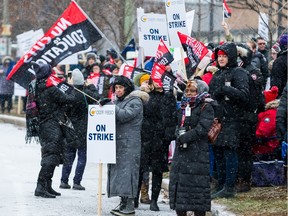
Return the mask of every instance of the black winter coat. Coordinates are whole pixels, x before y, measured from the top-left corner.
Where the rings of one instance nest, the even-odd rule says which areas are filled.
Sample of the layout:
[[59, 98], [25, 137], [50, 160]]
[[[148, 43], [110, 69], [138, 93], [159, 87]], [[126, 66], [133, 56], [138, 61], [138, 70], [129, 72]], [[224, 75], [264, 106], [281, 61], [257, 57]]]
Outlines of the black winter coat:
[[[204, 103], [200, 103], [198, 106], [191, 110], [191, 116], [185, 118], [184, 126], [188, 130], [180, 139], [182, 143], [187, 143], [188, 148], [184, 150], [181, 150], [177, 142], [170, 173], [169, 192], [170, 208], [181, 211], [210, 211], [211, 206], [210, 189], [209, 164], [209, 151], [207, 134], [214, 118], [214, 110], [211, 104], [207, 103], [203, 108]], [[178, 126], [181, 126], [182, 112], [180, 108], [178, 115]]]
[[287, 82], [287, 60], [288, 62], [287, 54], [287, 50], [283, 51], [282, 51], [278, 54], [276, 59], [273, 64], [271, 74], [271, 87], [273, 86], [277, 86], [278, 88], [278, 93], [279, 91], [278, 97], [280, 97], [285, 86]]
[[[89, 104], [96, 104], [95, 100], [92, 99], [87, 96], [76, 90], [74, 90], [75, 98], [76, 102], [75, 103], [66, 105], [68, 106], [66, 112], [67, 116], [70, 118], [79, 140], [78, 142], [74, 142], [72, 147], [77, 148], [82, 147], [86, 147], [87, 143], [87, 134], [88, 112], [88, 108]], [[82, 91], [93, 98], [97, 100], [99, 99], [96, 88], [92, 83], [91, 85], [87, 86], [74, 86], [78, 89]]]
[[46, 87], [46, 78], [36, 82], [36, 102], [39, 112], [39, 136], [41, 147], [42, 158], [41, 162], [41, 166], [54, 166], [58, 165], [63, 162], [63, 151], [64, 149], [63, 140], [65, 136], [59, 123], [60, 122], [64, 122], [67, 120], [64, 114], [64, 105], [68, 104], [72, 104], [75, 100], [74, 94], [72, 93], [69, 95], [64, 93], [55, 86]]
[[[221, 68], [214, 74], [209, 86], [209, 91], [211, 94], [212, 98], [218, 102], [219, 108], [216, 113], [216, 116], [220, 118], [222, 122], [222, 129], [219, 135], [215, 144], [220, 146], [237, 147], [239, 143], [238, 144], [238, 139], [240, 127], [240, 123], [243, 118], [244, 113], [243, 110], [248, 101], [249, 97], [249, 86], [248, 73], [243, 68], [237, 67], [237, 52], [235, 44], [231, 43], [225, 43], [216, 49], [215, 53], [215, 57], [217, 60], [217, 53], [220, 49], [227, 53], [228, 59], [228, 63], [225, 68]], [[230, 81], [232, 86], [225, 86], [225, 81]]]
[[277, 109], [276, 120], [276, 131], [278, 139], [282, 141], [283, 140], [285, 140], [287, 142], [287, 105], [287, 99], [288, 83], [286, 83], [286, 85], [282, 93], [282, 95], [280, 99], [280, 103]]
[[170, 142], [174, 137], [176, 125], [176, 99], [172, 93], [167, 93], [153, 91], [149, 93], [150, 98], [147, 104], [144, 105], [143, 121], [141, 135], [141, 168], [145, 171], [151, 170], [162, 171], [168, 171], [168, 150]]

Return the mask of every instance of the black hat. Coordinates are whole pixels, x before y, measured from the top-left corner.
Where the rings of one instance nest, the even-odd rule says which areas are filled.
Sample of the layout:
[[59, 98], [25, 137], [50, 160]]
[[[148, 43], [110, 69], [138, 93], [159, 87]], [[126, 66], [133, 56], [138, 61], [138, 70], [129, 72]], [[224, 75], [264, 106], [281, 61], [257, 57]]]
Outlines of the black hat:
[[124, 86], [125, 90], [125, 91], [124, 95], [120, 98], [117, 99], [122, 100], [135, 89], [134, 86], [133, 82], [128, 78], [122, 75], [120, 76], [116, 76], [114, 81], [113, 84], [112, 89], [114, 93], [115, 91], [115, 86], [118, 85]]
[[35, 72], [36, 79], [39, 80], [47, 78], [52, 72], [52, 68], [51, 65], [47, 64], [41, 63], [32, 62], [33, 68]]

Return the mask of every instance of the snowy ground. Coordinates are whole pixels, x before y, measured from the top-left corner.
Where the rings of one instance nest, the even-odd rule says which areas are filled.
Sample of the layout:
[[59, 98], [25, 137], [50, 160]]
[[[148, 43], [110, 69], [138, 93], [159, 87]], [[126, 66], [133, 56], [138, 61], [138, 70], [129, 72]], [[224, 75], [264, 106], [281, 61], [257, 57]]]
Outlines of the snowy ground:
[[[37, 144], [25, 144], [25, 128], [5, 123], [0, 123], [0, 173], [0, 216], [83, 216], [97, 216], [97, 209], [98, 177], [99, 173], [98, 164], [87, 164], [86, 170], [83, 178], [82, 185], [86, 187], [86, 191], [76, 191], [71, 189], [67, 190], [59, 189], [61, 166], [56, 168], [53, 180], [53, 188], [62, 193], [62, 196], [55, 199], [47, 199], [35, 197], [34, 194], [37, 176], [40, 168], [40, 146]], [[169, 209], [169, 205], [161, 202], [162, 194], [159, 199], [159, 204], [160, 212], [151, 212], [148, 205], [140, 205], [136, 212], [137, 216], [151, 215], [160, 216], [176, 216], [175, 212]], [[119, 204], [119, 198], [108, 198], [105, 194], [102, 198], [102, 216], [110, 215], [110, 210]], [[103, 176], [102, 191], [106, 193], [106, 166], [103, 164]]]

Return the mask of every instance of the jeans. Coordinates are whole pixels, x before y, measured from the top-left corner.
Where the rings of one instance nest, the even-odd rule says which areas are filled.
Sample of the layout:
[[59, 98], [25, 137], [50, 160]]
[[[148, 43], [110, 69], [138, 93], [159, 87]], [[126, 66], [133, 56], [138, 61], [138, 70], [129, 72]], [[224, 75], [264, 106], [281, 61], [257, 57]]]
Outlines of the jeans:
[[218, 186], [225, 186], [229, 188], [234, 188], [235, 184], [238, 167], [238, 162], [237, 149], [225, 147], [215, 146], [213, 149], [215, 158], [217, 171], [218, 181]]
[[68, 183], [70, 173], [77, 153], [78, 157], [77, 165], [75, 171], [75, 175], [73, 180], [74, 184], [80, 184], [81, 181], [83, 176], [86, 165], [87, 157], [87, 151], [86, 147], [80, 148], [75, 148], [67, 147], [67, 148], [65, 151], [65, 155], [66, 159], [63, 165], [62, 170], [62, 174], [61, 181], [65, 183]]

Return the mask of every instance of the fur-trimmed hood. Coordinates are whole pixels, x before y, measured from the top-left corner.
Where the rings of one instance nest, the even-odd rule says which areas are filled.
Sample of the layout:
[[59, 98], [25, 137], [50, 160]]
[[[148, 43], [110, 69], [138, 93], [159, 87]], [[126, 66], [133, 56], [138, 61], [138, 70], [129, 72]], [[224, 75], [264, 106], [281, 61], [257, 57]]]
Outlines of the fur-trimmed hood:
[[265, 105], [265, 110], [278, 108], [279, 104], [280, 104], [280, 100], [278, 99], [274, 99], [276, 100], [273, 100], [269, 102]]
[[137, 90], [132, 91], [129, 95], [126, 96], [124, 100], [132, 97], [139, 97], [145, 105], [149, 100], [149, 94], [143, 91]]

